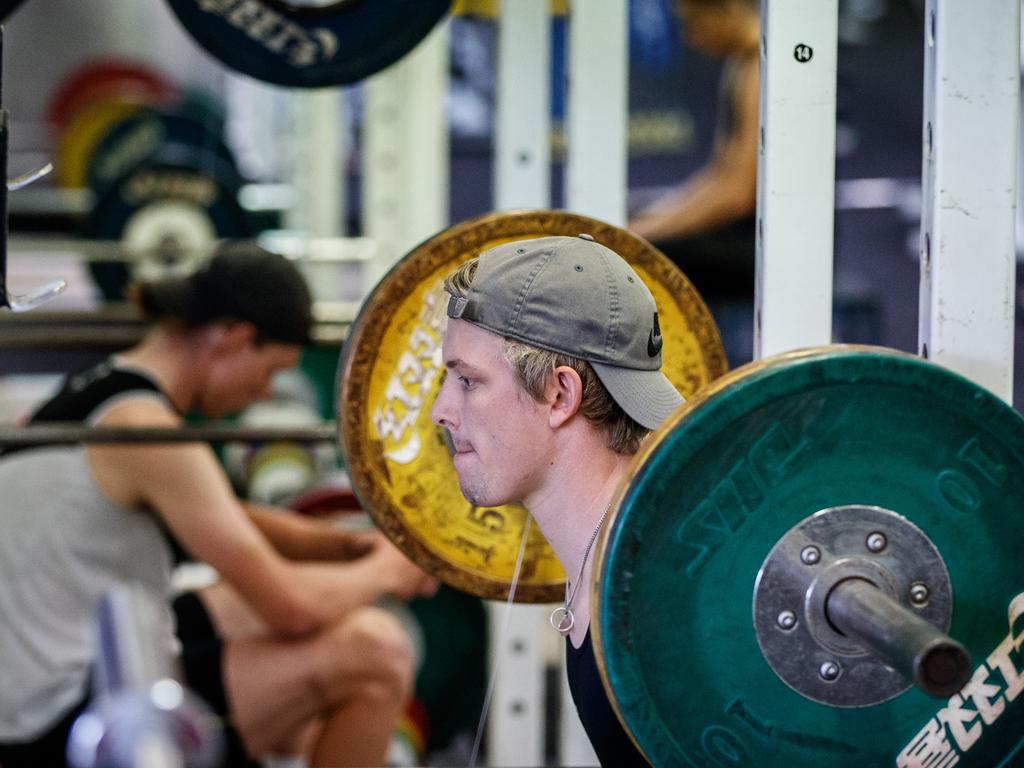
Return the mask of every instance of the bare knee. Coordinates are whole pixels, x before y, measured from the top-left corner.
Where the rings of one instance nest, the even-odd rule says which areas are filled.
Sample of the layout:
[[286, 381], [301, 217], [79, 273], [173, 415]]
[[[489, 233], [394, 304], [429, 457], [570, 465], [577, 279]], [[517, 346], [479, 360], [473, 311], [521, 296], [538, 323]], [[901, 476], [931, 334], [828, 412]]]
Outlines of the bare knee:
[[413, 682], [413, 657], [410, 639], [398, 620], [386, 611], [373, 607], [361, 609], [350, 614], [324, 631], [322, 641], [327, 651], [319, 685], [328, 705], [343, 699], [358, 698], [386, 706], [403, 707], [411, 693]]

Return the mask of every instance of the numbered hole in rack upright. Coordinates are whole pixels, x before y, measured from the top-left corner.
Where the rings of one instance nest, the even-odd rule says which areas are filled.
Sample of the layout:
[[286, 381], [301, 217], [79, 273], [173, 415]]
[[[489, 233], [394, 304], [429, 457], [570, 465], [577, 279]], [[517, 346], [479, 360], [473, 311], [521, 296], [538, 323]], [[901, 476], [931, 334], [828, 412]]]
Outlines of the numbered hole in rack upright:
[[794, 58], [801, 63], [809, 63], [813, 57], [813, 50], [811, 46], [802, 43], [795, 46], [794, 51]]

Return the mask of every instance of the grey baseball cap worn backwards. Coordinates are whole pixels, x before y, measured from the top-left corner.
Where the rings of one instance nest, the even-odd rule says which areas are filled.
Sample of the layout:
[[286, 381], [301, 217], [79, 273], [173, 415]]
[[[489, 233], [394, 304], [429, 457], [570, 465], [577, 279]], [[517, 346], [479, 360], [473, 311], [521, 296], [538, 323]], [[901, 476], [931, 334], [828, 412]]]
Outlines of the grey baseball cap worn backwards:
[[684, 400], [661, 371], [662, 341], [655, 300], [645, 284], [624, 259], [586, 234], [575, 237], [555, 236], [503, 244], [482, 253], [468, 295], [449, 299], [447, 316], [461, 319], [500, 335], [588, 361], [615, 402], [636, 422], [649, 429], [657, 428]]

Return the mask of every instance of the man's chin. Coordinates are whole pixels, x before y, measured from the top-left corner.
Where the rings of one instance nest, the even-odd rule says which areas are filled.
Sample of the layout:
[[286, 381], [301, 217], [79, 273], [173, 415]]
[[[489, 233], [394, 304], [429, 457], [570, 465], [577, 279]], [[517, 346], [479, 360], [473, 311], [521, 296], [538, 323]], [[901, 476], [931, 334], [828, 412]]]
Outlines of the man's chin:
[[490, 498], [485, 489], [473, 484], [469, 482], [463, 482], [460, 477], [460, 489], [465, 499], [476, 507], [484, 507], [501, 506], [502, 502], [496, 502]]
[[464, 497], [467, 501], [475, 506], [484, 506], [480, 500], [480, 495], [473, 489], [460, 484], [460, 489]]

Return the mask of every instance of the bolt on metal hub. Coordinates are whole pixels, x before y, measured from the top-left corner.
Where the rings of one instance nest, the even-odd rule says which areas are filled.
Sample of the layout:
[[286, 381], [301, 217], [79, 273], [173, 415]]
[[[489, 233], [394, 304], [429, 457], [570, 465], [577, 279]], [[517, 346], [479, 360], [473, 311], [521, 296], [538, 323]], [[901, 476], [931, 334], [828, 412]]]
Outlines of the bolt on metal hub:
[[793, 629], [796, 625], [797, 621], [796, 615], [793, 611], [785, 610], [779, 614], [777, 621], [779, 627], [785, 630]]
[[841, 675], [841, 668], [835, 661], [827, 661], [822, 663], [819, 669], [819, 674], [822, 679], [830, 682], [835, 680]]
[[930, 593], [927, 585], [921, 582], [916, 582], [911, 585], [909, 594], [910, 600], [915, 606], [923, 606], [928, 600], [930, 596]]
[[810, 565], [814, 565], [819, 562], [821, 557], [820, 550], [814, 546], [806, 546], [801, 553], [801, 561], [805, 564]]

